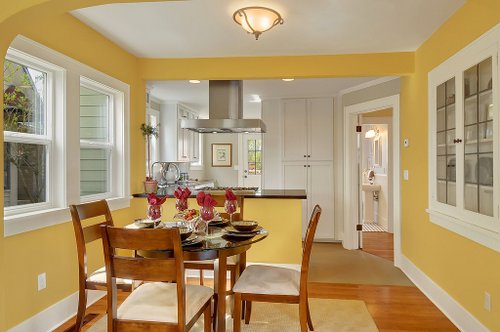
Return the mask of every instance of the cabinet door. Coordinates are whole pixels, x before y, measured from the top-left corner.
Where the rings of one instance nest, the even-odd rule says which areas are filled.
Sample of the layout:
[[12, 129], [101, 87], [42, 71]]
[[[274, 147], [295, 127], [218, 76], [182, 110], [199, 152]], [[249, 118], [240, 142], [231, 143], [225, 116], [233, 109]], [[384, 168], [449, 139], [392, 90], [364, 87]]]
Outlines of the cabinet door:
[[438, 202], [456, 207], [456, 177], [457, 171], [456, 164], [456, 121], [455, 86], [455, 78], [452, 78], [436, 87], [436, 181], [436, 198]]
[[308, 191], [307, 184], [307, 166], [304, 161], [303, 163], [296, 163], [284, 164], [283, 167], [284, 185], [284, 189], [302, 189]]
[[490, 57], [466, 70], [463, 75], [464, 83], [464, 121], [463, 125], [464, 133], [464, 202], [464, 209], [491, 217], [494, 215], [493, 198], [494, 162], [494, 151], [493, 141], [495, 124], [494, 126], [493, 81], [492, 58]]
[[333, 193], [333, 162], [327, 162], [317, 163], [315, 162], [308, 165], [308, 184], [309, 188], [308, 193], [308, 207], [307, 216], [309, 217], [312, 210], [316, 204], [319, 204], [322, 209], [322, 213], [317, 228], [315, 236], [316, 239], [334, 239], [334, 213], [333, 208], [334, 204]]
[[333, 99], [331, 98], [308, 99], [308, 154], [308, 159], [312, 161], [333, 160]]
[[305, 99], [292, 99], [283, 101], [283, 161], [305, 160], [307, 155], [307, 107]]

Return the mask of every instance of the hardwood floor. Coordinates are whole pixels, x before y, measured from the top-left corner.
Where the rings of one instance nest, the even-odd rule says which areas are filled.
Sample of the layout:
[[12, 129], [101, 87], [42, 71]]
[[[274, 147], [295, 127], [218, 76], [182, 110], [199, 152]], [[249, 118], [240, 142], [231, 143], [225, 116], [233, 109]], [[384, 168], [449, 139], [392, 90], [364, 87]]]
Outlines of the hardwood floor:
[[[321, 283], [309, 283], [309, 289], [310, 297], [315, 298], [344, 299], [363, 300], [380, 332], [429, 331], [459, 331], [439, 310], [415, 286], [389, 286]], [[89, 308], [88, 313], [96, 315], [83, 327], [86, 329], [98, 320], [104, 316], [106, 307], [106, 298], [102, 298]], [[59, 332], [71, 332], [76, 319], [72, 318], [54, 331]], [[118, 297], [120, 302], [126, 298], [127, 293], [120, 293]], [[189, 283], [197, 283], [197, 280], [190, 280]], [[210, 287], [210, 281], [205, 283]]]
[[363, 240], [363, 251], [367, 252], [374, 255], [387, 259], [394, 262], [394, 257], [393, 234], [386, 232], [362, 232]]

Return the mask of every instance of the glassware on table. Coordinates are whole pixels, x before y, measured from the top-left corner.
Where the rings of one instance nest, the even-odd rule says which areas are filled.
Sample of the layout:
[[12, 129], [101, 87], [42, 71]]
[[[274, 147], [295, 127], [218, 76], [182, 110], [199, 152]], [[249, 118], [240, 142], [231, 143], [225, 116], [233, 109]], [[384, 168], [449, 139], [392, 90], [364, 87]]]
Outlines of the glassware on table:
[[224, 206], [225, 211], [229, 214], [230, 220], [231, 223], [233, 221], [232, 217], [235, 212], [236, 212], [238, 205], [237, 200], [226, 200]]
[[177, 211], [181, 212], [187, 210], [188, 207], [188, 203], [187, 199], [181, 198], [180, 198], [176, 200], [176, 204], [175, 206], [177, 210]]
[[198, 219], [195, 225], [196, 231], [199, 235], [207, 235], [208, 231], [208, 222], [214, 218], [214, 208], [212, 207], [204, 207], [204, 206], [200, 208], [200, 214]]
[[147, 214], [147, 218], [153, 222], [154, 227], [156, 227], [159, 222], [161, 221], [162, 209], [162, 205], [148, 205]]

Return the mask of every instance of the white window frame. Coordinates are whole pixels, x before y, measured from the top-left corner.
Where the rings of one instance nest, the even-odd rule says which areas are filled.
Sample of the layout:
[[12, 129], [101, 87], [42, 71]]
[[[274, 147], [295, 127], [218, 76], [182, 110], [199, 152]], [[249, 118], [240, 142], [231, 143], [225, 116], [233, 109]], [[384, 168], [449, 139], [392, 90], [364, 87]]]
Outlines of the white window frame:
[[[499, 95], [500, 91], [498, 57], [500, 50], [500, 24], [428, 73], [429, 154], [429, 206], [428, 211], [431, 222], [463, 236], [500, 253], [500, 174], [498, 165], [500, 161], [499, 145], [500, 121]], [[463, 97], [462, 84], [464, 71], [488, 57], [492, 57], [493, 87], [492, 95], [495, 115], [494, 122], [494, 133], [493, 142], [494, 160], [493, 211], [494, 216], [492, 217], [469, 211], [464, 208], [464, 186], [463, 182], [464, 168], [463, 164], [464, 152], [463, 144], [458, 145], [456, 154], [457, 166], [456, 183], [457, 189], [456, 206], [448, 205], [437, 201], [436, 150], [437, 143], [436, 126], [436, 92], [437, 86], [451, 78], [455, 78], [455, 111], [456, 121], [460, 125], [456, 127], [456, 137], [463, 138]]]
[[114, 128], [113, 124], [115, 123], [114, 119], [117, 113], [122, 111], [115, 106], [115, 99], [122, 99], [123, 97], [121, 92], [104, 85], [98, 82], [94, 81], [82, 76], [80, 79], [80, 85], [84, 87], [104, 94], [109, 97], [108, 104], [107, 122], [109, 126], [108, 131], [108, 141], [104, 143], [85, 140], [80, 138], [80, 149], [85, 148], [103, 149], [107, 151], [109, 158], [108, 162], [107, 185], [107, 191], [103, 193], [88, 195], [82, 195], [80, 201], [85, 202], [113, 197], [114, 180], [111, 171], [118, 166], [116, 162], [119, 158], [119, 156], [116, 152], [115, 145]]
[[52, 64], [55, 69], [55, 84], [52, 93], [54, 97], [54, 115], [51, 126], [54, 128], [50, 153], [51, 166], [48, 181], [50, 189], [49, 195], [51, 204], [35, 210], [28, 210], [9, 215], [4, 208], [4, 236], [9, 236], [71, 221], [68, 205], [82, 202], [91, 197], [86, 196], [82, 199], [80, 195], [80, 111], [80, 82], [82, 77], [107, 87], [114, 93], [113, 136], [114, 149], [112, 158], [114, 162], [111, 174], [111, 190], [107, 200], [112, 211], [130, 206], [130, 178], [129, 125], [130, 89], [129, 85], [23, 36], [17, 36], [6, 54], [18, 53], [30, 59]]
[[35, 203], [4, 207], [4, 216], [8, 217], [30, 213], [41, 210], [51, 209], [62, 203], [54, 185], [52, 180], [57, 172], [63, 169], [62, 160], [56, 156], [54, 152], [60, 148], [64, 149], [64, 142], [57, 139], [54, 129], [58, 124], [53, 114], [63, 113], [62, 104], [63, 95], [59, 89], [64, 85], [65, 75], [65, 70], [57, 65], [20, 51], [15, 49], [9, 48], [5, 58], [10, 61], [29, 67], [47, 74], [46, 79], [46, 94], [45, 107], [46, 109], [45, 134], [42, 135], [4, 131], [4, 142], [43, 145], [46, 149], [46, 172], [45, 176], [46, 186], [45, 194], [46, 198], [45, 202]]

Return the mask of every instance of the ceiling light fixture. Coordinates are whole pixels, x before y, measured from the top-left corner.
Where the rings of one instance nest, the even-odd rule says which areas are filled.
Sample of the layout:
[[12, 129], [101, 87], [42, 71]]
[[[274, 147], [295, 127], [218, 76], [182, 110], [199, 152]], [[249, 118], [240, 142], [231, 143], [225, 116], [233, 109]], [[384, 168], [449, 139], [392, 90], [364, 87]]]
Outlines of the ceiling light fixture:
[[189, 80], [189, 83], [196, 84], [198, 84], [202, 81], [198, 80]]
[[282, 81], [289, 82], [294, 81], [294, 78], [283, 78]]
[[248, 32], [254, 34], [256, 40], [258, 40], [259, 36], [264, 32], [269, 30], [273, 27], [279, 24], [283, 24], [284, 20], [278, 12], [272, 9], [264, 7], [246, 7], [237, 10], [233, 15], [234, 21], [240, 25]]
[[372, 129], [368, 130], [365, 134], [365, 138], [373, 138], [379, 135], [379, 130], [377, 129], [373, 130], [375, 129]]

